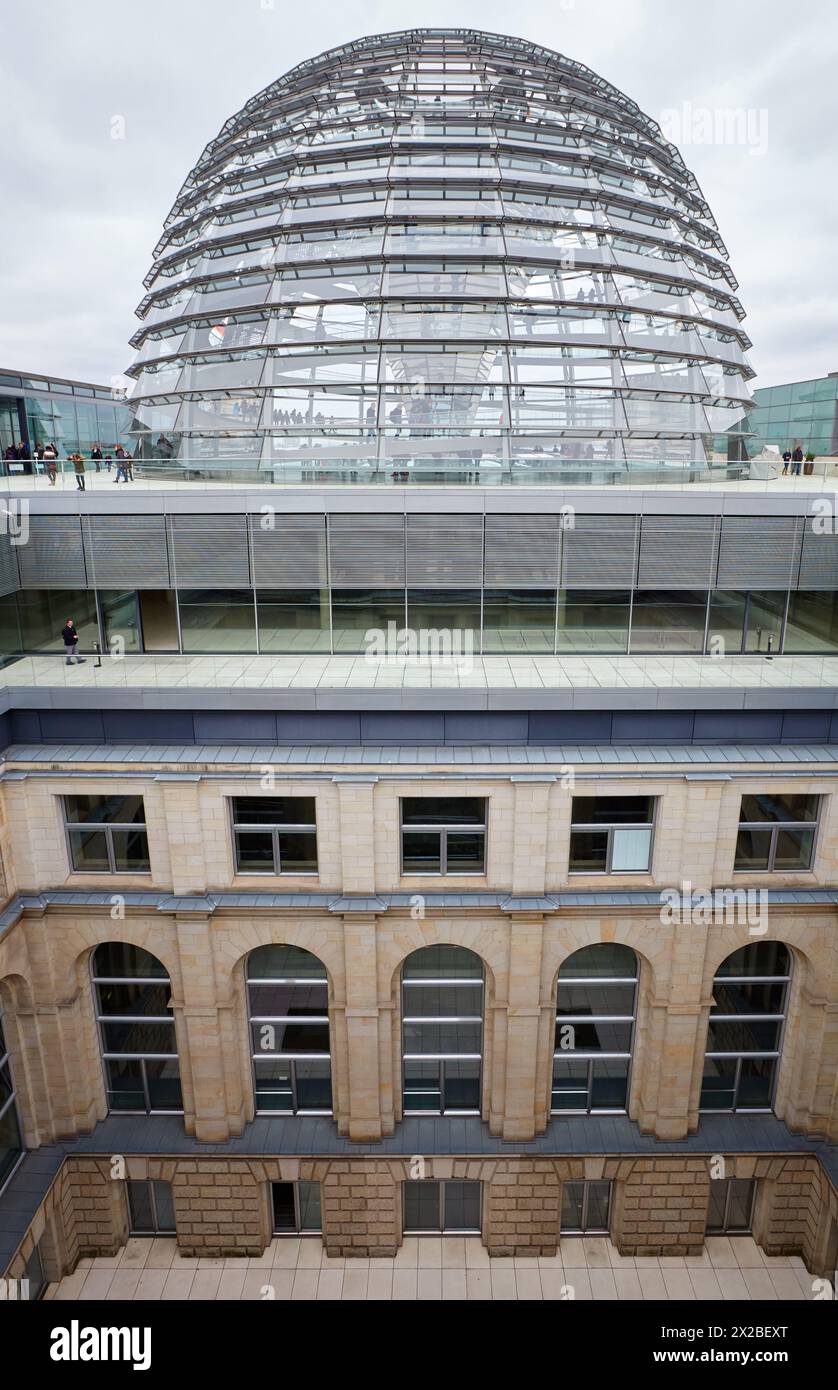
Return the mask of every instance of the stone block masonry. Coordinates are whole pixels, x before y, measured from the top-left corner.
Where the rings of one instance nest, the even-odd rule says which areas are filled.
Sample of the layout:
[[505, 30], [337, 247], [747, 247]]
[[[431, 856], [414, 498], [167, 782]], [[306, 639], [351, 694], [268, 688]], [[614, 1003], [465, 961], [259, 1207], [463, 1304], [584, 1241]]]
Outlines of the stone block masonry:
[[[332, 1257], [393, 1257], [403, 1241], [403, 1187], [416, 1179], [416, 1158], [281, 1158], [266, 1156], [244, 1158], [132, 1156], [116, 1167], [111, 1157], [67, 1155], [5, 1274], [21, 1278], [27, 1259], [38, 1242], [47, 1279], [55, 1280], [72, 1271], [82, 1256], [114, 1255], [129, 1237], [126, 1179], [168, 1181], [173, 1195], [178, 1249], [183, 1256], [260, 1256], [273, 1238], [270, 1183], [304, 1180], [320, 1184], [323, 1244]], [[424, 1157], [421, 1170], [425, 1179], [479, 1181], [482, 1186], [482, 1241], [492, 1257], [550, 1256], [561, 1247], [562, 1184], [586, 1180], [611, 1182], [610, 1238], [621, 1254], [631, 1256], [700, 1255], [704, 1245], [712, 1166], [723, 1160], [725, 1176], [758, 1180], [752, 1233], [768, 1254], [799, 1254], [813, 1276], [832, 1276], [838, 1220], [838, 1195], [815, 1155], [660, 1155], [647, 1157], [597, 1156]]]

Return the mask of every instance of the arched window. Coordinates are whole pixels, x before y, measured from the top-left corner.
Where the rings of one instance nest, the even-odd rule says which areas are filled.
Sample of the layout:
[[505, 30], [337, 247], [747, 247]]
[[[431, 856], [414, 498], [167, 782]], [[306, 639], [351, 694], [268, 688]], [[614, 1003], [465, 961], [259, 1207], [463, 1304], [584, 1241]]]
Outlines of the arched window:
[[115, 1111], [145, 1112], [181, 1112], [183, 1107], [174, 1019], [172, 1014], [170, 981], [160, 960], [141, 948], [123, 942], [107, 942], [97, 948], [92, 957], [92, 972], [109, 1110]]
[[484, 974], [482, 962], [476, 954], [459, 946], [437, 945], [416, 950], [405, 961], [402, 968], [403, 1102], [404, 1113], [459, 1114], [480, 1112]]
[[332, 1114], [332, 1104], [327, 972], [323, 963], [310, 952], [291, 945], [268, 945], [252, 951], [247, 962], [247, 989], [255, 1101], [257, 1113], [303, 1113]]
[[742, 947], [728, 956], [718, 969], [713, 982], [713, 1004], [710, 1012], [700, 1105], [701, 1111], [769, 1111], [773, 1103], [791, 973], [791, 958], [788, 949], [780, 942], [763, 941]]
[[2, 1016], [0, 1016], [0, 1191], [11, 1176], [24, 1151], [24, 1147], [11, 1074], [11, 1068], [2, 1026]]
[[637, 955], [628, 947], [614, 943], [596, 943], [577, 950], [560, 966], [557, 989], [557, 1009], [551, 1109], [555, 1113], [626, 1112], [635, 1017], [638, 970]]

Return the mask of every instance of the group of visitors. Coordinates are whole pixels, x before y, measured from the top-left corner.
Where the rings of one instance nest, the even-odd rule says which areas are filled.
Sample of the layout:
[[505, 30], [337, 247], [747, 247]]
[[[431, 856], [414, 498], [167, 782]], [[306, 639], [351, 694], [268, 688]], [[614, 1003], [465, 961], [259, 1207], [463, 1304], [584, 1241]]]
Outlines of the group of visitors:
[[804, 456], [802, 448], [798, 444], [792, 452], [787, 448], [782, 455], [783, 461], [783, 467], [782, 471], [783, 475], [788, 475], [790, 464], [792, 475], [799, 476], [801, 472], [801, 466], [804, 460]]
[[[22, 441], [17, 445], [10, 445], [4, 450], [3, 458], [5, 463], [24, 462], [24, 472], [46, 473], [50, 485], [56, 485], [59, 457], [59, 453], [54, 441], [44, 445], [38, 442], [33, 453], [29, 445]], [[115, 468], [115, 483], [133, 481], [133, 456], [118, 443], [112, 455], [110, 451], [103, 453], [99, 443], [95, 443], [89, 453], [89, 462], [93, 464], [96, 474], [104, 469], [110, 475]], [[75, 451], [67, 454], [67, 461], [73, 466], [78, 490], [85, 491], [85, 478], [88, 462], [80, 451]]]
[[17, 461], [31, 461], [32, 455], [28, 444], [21, 440], [17, 445], [11, 444], [7, 446], [4, 452], [4, 461], [8, 462]]

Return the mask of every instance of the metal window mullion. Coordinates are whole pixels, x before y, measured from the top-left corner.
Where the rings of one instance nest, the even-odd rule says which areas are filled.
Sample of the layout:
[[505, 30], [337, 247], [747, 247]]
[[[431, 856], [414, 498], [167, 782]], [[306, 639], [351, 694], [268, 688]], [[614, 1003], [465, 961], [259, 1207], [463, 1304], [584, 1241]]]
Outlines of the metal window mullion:
[[151, 1113], [151, 1106], [146, 1064], [146, 1056], [139, 1057], [141, 1072], [147, 1114]]
[[732, 1180], [728, 1179], [726, 1183], [725, 1200], [723, 1222], [723, 1230], [726, 1234], [728, 1230], [730, 1219], [730, 1209], [732, 1190]]
[[734, 1078], [733, 1099], [732, 1109], [734, 1113], [738, 1108], [741, 1071], [743, 1058], [741, 1054], [736, 1059], [736, 1066]]
[[153, 1180], [148, 1179], [150, 1194], [150, 1203], [152, 1214], [152, 1224], [155, 1235], [159, 1235], [159, 1222], [157, 1209], [157, 1205], [155, 1184]]

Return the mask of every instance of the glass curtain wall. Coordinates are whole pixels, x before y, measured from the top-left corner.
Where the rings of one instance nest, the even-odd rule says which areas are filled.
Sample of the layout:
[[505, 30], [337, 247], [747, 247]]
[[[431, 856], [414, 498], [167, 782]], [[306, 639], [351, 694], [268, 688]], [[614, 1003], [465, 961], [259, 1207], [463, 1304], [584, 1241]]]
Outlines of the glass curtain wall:
[[[726, 656], [767, 654], [838, 655], [838, 591], [650, 591], [563, 589], [486, 589], [481, 590], [349, 589], [264, 590], [260, 589], [153, 591], [112, 590], [24, 589], [0, 599], [0, 650], [7, 655], [63, 652], [60, 634], [68, 616], [74, 619], [83, 653], [92, 653], [96, 642], [106, 652], [177, 651], [195, 655], [316, 654], [439, 655], [453, 659], [481, 654], [636, 655], [722, 654]], [[412, 648], [404, 633], [414, 634]]]

